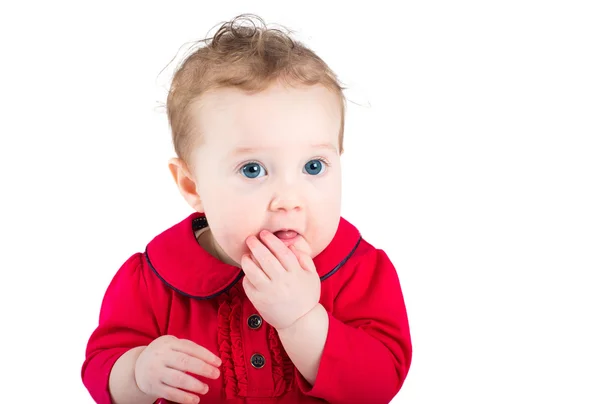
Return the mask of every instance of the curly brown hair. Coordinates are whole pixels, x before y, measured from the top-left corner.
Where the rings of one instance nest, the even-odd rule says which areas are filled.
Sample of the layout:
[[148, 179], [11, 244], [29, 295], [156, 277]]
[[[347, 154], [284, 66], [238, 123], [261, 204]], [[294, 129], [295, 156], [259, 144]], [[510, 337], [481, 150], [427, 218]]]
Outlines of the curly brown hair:
[[188, 162], [193, 145], [199, 134], [192, 135], [193, 129], [190, 123], [190, 106], [206, 92], [213, 89], [229, 87], [237, 88], [250, 93], [262, 91], [278, 80], [290, 86], [299, 85], [322, 85], [339, 96], [341, 111], [341, 121], [339, 137], [340, 154], [343, 150], [344, 121], [346, 102], [343, 92], [344, 88], [334, 73], [323, 60], [307, 47], [291, 37], [289, 33], [277, 28], [269, 28], [261, 18], [252, 14], [242, 14], [230, 21], [222, 24], [214, 36], [200, 41], [203, 45], [185, 59], [175, 71], [167, 98], [167, 114], [172, 134], [173, 146], [178, 157]]

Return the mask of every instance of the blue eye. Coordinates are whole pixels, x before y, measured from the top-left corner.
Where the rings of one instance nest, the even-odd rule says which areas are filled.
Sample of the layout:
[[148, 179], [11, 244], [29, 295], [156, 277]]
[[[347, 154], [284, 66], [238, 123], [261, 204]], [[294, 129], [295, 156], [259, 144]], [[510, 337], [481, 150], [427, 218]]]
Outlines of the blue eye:
[[311, 160], [307, 163], [305, 164], [304, 168], [306, 173], [310, 175], [316, 175], [320, 174], [323, 170], [324, 169], [322, 160], [318, 160], [314, 159], [316, 160]]
[[256, 163], [248, 163], [243, 166], [240, 170], [245, 177], [249, 178], [254, 179], [266, 174], [266, 170], [260, 164]]

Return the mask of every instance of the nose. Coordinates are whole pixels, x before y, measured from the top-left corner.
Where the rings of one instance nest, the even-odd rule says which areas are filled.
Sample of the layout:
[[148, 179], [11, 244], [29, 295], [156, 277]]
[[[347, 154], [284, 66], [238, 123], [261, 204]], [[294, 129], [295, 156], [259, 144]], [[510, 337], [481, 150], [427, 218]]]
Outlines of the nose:
[[269, 205], [269, 209], [272, 211], [290, 211], [302, 209], [301, 208], [302, 205], [300, 193], [298, 187], [292, 184], [289, 184], [285, 186], [279, 186], [274, 192]]

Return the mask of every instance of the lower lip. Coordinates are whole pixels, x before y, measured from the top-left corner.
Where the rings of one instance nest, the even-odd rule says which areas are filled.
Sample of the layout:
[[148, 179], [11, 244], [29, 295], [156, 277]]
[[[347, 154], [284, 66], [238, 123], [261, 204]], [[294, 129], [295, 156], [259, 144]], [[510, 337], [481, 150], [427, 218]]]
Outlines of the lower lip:
[[281, 240], [286, 247], [288, 247], [292, 245], [298, 240], [299, 240], [300, 236], [298, 235], [292, 238], [288, 239], [281, 239]]
[[297, 233], [296, 233], [291, 236], [286, 236], [285, 238], [279, 237], [278, 238], [288, 247], [296, 242], [300, 237], [301, 236]]

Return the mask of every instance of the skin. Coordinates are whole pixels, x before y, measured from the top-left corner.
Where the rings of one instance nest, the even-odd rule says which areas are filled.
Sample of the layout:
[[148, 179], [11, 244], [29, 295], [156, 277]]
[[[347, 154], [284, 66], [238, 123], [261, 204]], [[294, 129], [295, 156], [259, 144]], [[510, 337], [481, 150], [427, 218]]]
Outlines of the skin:
[[[182, 195], [194, 210], [205, 213], [211, 230], [206, 235], [206, 246], [222, 260], [239, 267], [242, 255], [249, 252], [244, 240], [252, 235], [257, 236], [261, 230], [274, 231], [290, 227], [302, 234], [295, 246], [313, 258], [327, 246], [333, 237], [339, 222], [341, 198], [341, 172], [338, 140], [341, 111], [337, 97], [322, 86], [292, 88], [275, 84], [263, 92], [250, 95], [235, 89], [220, 89], [204, 95], [192, 107], [192, 124], [199, 139], [193, 152], [189, 166], [179, 159], [170, 160], [169, 167]], [[324, 159], [323, 170], [319, 175], [307, 175], [305, 165], [313, 159]], [[239, 171], [249, 162], [259, 163], [261, 167], [257, 178], [249, 178]], [[258, 165], [246, 168], [258, 169]]]
[[[341, 206], [341, 170], [339, 144], [341, 109], [337, 96], [322, 86], [287, 86], [277, 82], [260, 93], [248, 94], [233, 88], [217, 89], [205, 94], [193, 104], [191, 111], [193, 132], [197, 136], [189, 163], [177, 158], [170, 160], [169, 168], [183, 197], [193, 209], [206, 214], [210, 229], [202, 233], [198, 241], [210, 254], [224, 262], [244, 269], [243, 287], [249, 299], [264, 319], [275, 328], [288, 355], [304, 378], [312, 385], [315, 381], [329, 326], [327, 313], [319, 303], [320, 281], [312, 260], [332, 241], [339, 223]], [[183, 392], [181, 387], [205, 395], [208, 386], [185, 379], [184, 370], [206, 377], [219, 377], [216, 367], [220, 362], [212, 353], [190, 341], [182, 341], [165, 335], [146, 347], [135, 348], [121, 357], [112, 369], [109, 385], [114, 401], [118, 404], [131, 402], [150, 403], [157, 397], [164, 397], [178, 403], [195, 402], [196, 396]], [[278, 230], [291, 229], [298, 234], [292, 239], [280, 239]]]

